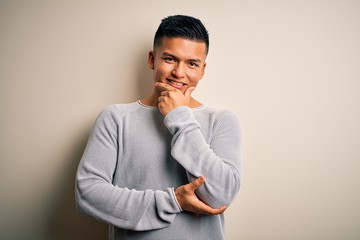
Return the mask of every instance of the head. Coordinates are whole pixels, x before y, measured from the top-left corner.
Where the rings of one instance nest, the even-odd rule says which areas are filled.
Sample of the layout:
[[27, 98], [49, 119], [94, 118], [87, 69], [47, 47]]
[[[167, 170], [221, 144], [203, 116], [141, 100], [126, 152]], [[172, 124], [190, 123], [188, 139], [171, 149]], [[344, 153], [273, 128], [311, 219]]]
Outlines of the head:
[[196, 87], [199, 81], [203, 77], [206, 65], [205, 59], [207, 55], [209, 42], [207, 30], [199, 20], [192, 17], [176, 15], [178, 16], [171, 16], [163, 19], [155, 35], [153, 50], [149, 52], [148, 61], [148, 65], [150, 69], [154, 70], [154, 81], [166, 83], [184, 92], [190, 87]]
[[208, 54], [209, 48], [209, 38], [208, 31], [200, 20], [196, 18], [190, 16], [180, 15], [176, 15], [174, 16], [170, 16], [163, 19], [157, 30], [155, 34], [153, 47], [155, 51], [162, 43], [163, 37], [172, 38], [181, 38], [194, 41], [199, 42], [205, 43], [206, 49], [206, 55]]

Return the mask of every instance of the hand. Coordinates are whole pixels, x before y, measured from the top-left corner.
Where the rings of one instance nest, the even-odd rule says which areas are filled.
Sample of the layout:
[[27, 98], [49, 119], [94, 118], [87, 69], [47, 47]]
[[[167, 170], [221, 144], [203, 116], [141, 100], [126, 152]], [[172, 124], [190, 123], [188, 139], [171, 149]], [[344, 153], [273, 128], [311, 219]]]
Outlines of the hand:
[[159, 98], [158, 99], [158, 107], [163, 116], [166, 116], [169, 112], [178, 107], [183, 106], [190, 106], [191, 96], [192, 91], [196, 88], [194, 87], [188, 87], [184, 93], [177, 89], [167, 84], [159, 82], [157, 82], [155, 86], [159, 90], [160, 94]]
[[203, 202], [196, 196], [195, 191], [198, 188], [205, 182], [205, 177], [201, 176], [200, 177], [196, 179], [192, 182], [188, 184], [184, 185], [181, 186], [175, 189], [175, 194], [178, 201], [178, 202], [183, 210], [189, 211], [198, 214], [207, 214], [214, 215], [223, 213], [226, 209], [228, 207], [224, 206], [220, 208], [216, 209], [212, 208]]

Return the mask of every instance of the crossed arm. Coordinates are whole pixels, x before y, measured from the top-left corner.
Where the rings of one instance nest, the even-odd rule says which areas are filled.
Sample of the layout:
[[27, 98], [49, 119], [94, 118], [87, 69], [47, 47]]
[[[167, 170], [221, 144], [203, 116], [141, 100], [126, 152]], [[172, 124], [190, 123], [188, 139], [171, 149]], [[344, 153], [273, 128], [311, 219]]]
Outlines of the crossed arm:
[[[239, 159], [239, 135], [236, 128], [231, 128], [234, 124], [226, 118], [223, 124], [230, 126], [223, 127], [220, 136], [214, 136], [213, 142], [218, 142], [211, 147], [207, 144], [204, 139], [190, 109], [182, 108], [191, 106], [191, 93], [195, 87], [189, 87], [184, 93], [179, 90], [172, 87], [167, 84], [158, 82], [155, 86], [160, 93], [158, 100], [158, 106], [165, 119], [165, 124], [173, 134], [172, 147], [172, 156], [187, 170], [188, 178], [191, 183], [191, 189], [196, 188], [193, 197], [199, 201], [193, 201], [183, 196], [183, 186], [179, 187], [175, 193], [181, 207], [186, 210], [193, 212], [205, 214], [219, 214], [225, 211], [227, 206], [232, 200], [240, 186], [240, 179], [238, 166], [236, 163]], [[176, 109], [178, 117], [175, 118], [168, 113]], [[212, 176], [209, 182], [205, 182], [204, 176]], [[217, 155], [214, 151], [215, 149], [221, 155]], [[222, 189], [227, 187], [228, 190]]]
[[213, 208], [201, 201], [195, 193], [195, 192], [205, 181], [205, 177], [201, 176], [188, 184], [184, 185], [181, 186], [175, 189], [175, 194], [178, 202], [183, 210], [192, 212], [198, 214], [208, 214], [212, 215], [219, 214], [223, 213], [226, 210], [227, 206], [223, 206], [219, 208]]

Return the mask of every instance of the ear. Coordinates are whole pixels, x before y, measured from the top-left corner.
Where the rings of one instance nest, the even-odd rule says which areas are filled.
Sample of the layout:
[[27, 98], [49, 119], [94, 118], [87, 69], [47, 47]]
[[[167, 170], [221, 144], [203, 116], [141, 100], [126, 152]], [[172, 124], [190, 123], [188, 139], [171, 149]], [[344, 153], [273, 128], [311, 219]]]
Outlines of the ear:
[[201, 72], [201, 80], [203, 76], [204, 76], [206, 67], [206, 61], [202, 67]]
[[147, 63], [149, 68], [153, 70], [154, 69], [155, 55], [154, 51], [150, 51], [148, 54], [148, 58]]

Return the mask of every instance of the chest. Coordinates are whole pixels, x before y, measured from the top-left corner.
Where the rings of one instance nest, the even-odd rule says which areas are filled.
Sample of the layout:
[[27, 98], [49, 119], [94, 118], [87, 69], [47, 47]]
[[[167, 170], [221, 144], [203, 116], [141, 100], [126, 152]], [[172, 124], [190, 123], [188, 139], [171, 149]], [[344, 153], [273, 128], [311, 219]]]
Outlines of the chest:
[[131, 119], [126, 119], [119, 130], [117, 165], [113, 180], [115, 185], [141, 190], [149, 189], [158, 190], [163, 190], [169, 187], [177, 186], [186, 182], [186, 172], [182, 167], [171, 155], [171, 144], [172, 136], [163, 123], [162, 116], [150, 115], [146, 118], [140, 118], [134, 117]]

